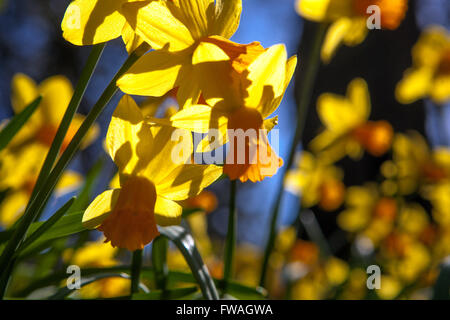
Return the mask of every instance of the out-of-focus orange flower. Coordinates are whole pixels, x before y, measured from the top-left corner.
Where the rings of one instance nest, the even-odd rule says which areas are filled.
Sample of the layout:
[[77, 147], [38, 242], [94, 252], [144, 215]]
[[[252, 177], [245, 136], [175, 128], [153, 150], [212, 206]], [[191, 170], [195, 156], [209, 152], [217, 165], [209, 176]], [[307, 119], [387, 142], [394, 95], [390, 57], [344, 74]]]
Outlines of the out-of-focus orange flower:
[[317, 109], [321, 122], [324, 124], [325, 128], [320, 134], [311, 141], [310, 146], [311, 150], [316, 153], [320, 153], [323, 158], [328, 158], [330, 162], [336, 161], [346, 155], [356, 158], [360, 157], [363, 149], [375, 156], [380, 156], [387, 152], [391, 146], [393, 135], [393, 130], [391, 125], [385, 121], [369, 121], [370, 109], [370, 96], [366, 82], [360, 78], [356, 78], [348, 85], [347, 94], [345, 97], [329, 93], [322, 94], [319, 98], [317, 104]]
[[297, 0], [296, 7], [297, 12], [303, 17], [310, 20], [318, 22], [331, 23], [329, 28], [322, 48], [321, 57], [324, 62], [329, 62], [338, 48], [343, 43], [349, 46], [354, 46], [359, 44], [364, 41], [368, 33], [367, 20], [374, 13], [372, 10], [368, 10], [369, 6], [376, 5], [380, 10], [380, 28], [392, 30], [397, 28], [404, 18], [408, 7], [408, 0]]
[[317, 205], [327, 211], [334, 211], [342, 205], [345, 195], [345, 187], [342, 182], [343, 174], [339, 168], [329, 164], [319, 157], [315, 157], [307, 151], [303, 151], [298, 162], [298, 168], [289, 171], [285, 180], [285, 186], [287, 190], [301, 197], [302, 207], [307, 208]]

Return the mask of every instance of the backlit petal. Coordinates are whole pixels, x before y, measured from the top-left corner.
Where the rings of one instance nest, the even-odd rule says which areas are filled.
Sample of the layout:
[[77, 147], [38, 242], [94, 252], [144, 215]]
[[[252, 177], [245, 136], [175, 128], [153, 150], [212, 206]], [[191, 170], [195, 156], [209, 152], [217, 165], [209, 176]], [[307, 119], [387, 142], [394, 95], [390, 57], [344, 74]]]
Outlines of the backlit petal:
[[217, 0], [215, 10], [215, 16], [212, 34], [216, 35], [220, 35], [226, 38], [230, 38], [234, 34], [237, 29], [239, 25], [242, 8], [242, 0]]
[[138, 35], [142, 38], [155, 49], [160, 49], [164, 47], [168, 44], [169, 46], [168, 50], [173, 51], [177, 51], [185, 49], [193, 44], [194, 40], [191, 33], [188, 28], [180, 19], [180, 14], [179, 9], [172, 3], [168, 1], [153, 1], [149, 2], [137, 2], [124, 4], [122, 8], [125, 16], [128, 22]]
[[108, 190], [97, 196], [94, 200], [89, 206], [84, 213], [82, 221], [84, 227], [91, 229], [97, 228], [109, 215], [113, 209], [118, 198], [120, 193], [120, 189], [115, 189], [113, 190]]
[[183, 64], [190, 64], [189, 56], [183, 52], [171, 53], [161, 49], [156, 51], [152, 51], [141, 57], [117, 82], [119, 88], [126, 93], [131, 94], [150, 96], [162, 96], [175, 87], [179, 81], [180, 74], [180, 70]]
[[63, 32], [63, 37], [68, 41], [76, 45], [90, 45], [105, 42], [116, 38], [120, 36], [126, 20], [120, 12], [122, 4], [128, 0], [75, 0], [67, 8], [61, 25]]
[[180, 224], [183, 210], [181, 206], [177, 203], [171, 200], [165, 198], [161, 196], [158, 196], [156, 201], [155, 208], [155, 213], [156, 223], [161, 226], [167, 226]]

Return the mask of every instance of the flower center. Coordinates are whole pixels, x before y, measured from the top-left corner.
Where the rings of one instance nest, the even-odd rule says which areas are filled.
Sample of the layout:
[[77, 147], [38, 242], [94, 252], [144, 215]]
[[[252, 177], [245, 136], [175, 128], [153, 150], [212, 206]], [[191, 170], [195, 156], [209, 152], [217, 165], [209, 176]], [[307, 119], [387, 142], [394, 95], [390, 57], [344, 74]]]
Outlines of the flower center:
[[450, 75], [450, 49], [448, 49], [443, 52], [441, 59], [437, 68], [437, 75]]
[[386, 198], [381, 198], [376, 204], [374, 210], [374, 216], [382, 219], [388, 221], [393, 221], [395, 218], [397, 211], [397, 205], [395, 200], [391, 198], [388, 198], [384, 197]]
[[357, 140], [368, 152], [374, 156], [380, 156], [384, 154], [390, 147], [392, 142], [393, 136], [393, 128], [388, 122], [384, 121], [379, 121], [375, 122], [369, 121], [364, 124], [356, 128], [352, 131], [351, 136]]
[[447, 173], [446, 173], [445, 169], [440, 166], [432, 161], [431, 161], [424, 163], [421, 168], [422, 169], [422, 173], [426, 180], [433, 183], [437, 183], [437, 182], [441, 181], [447, 177]]
[[358, 15], [365, 16], [369, 16], [373, 13], [367, 13], [367, 8], [372, 5], [376, 5], [380, 8], [381, 18], [380, 16], [382, 29], [389, 29], [391, 30], [396, 29], [404, 18], [408, 7], [408, 0], [354, 0], [353, 4], [354, 6], [354, 12]]
[[230, 146], [224, 168], [224, 173], [228, 175], [231, 180], [239, 179], [244, 182], [250, 179], [252, 182], [261, 181], [266, 177], [274, 175], [283, 162], [272, 149], [269, 143], [266, 130], [263, 129], [263, 120], [260, 113], [256, 109], [241, 107], [231, 114], [228, 123], [228, 132], [230, 140]]
[[[37, 133], [36, 138], [38, 141], [45, 145], [49, 147], [52, 145], [54, 138], [58, 129], [59, 128], [55, 126], [50, 124], [44, 124]], [[64, 139], [63, 140], [61, 147], [61, 152], [63, 152], [67, 147], [76, 133], [78, 131], [74, 128], [75, 127], [71, 125], [68, 130]]]
[[154, 214], [154, 209], [157, 196], [155, 187], [153, 183], [145, 178], [139, 177], [130, 177], [121, 188], [119, 196], [111, 214], [102, 223], [98, 230], [103, 231], [106, 238], [105, 242], [111, 241], [111, 245], [115, 247], [125, 248], [131, 251], [141, 249], [159, 235]]
[[329, 179], [321, 184], [319, 189], [320, 197], [319, 205], [323, 210], [328, 211], [333, 211], [339, 208], [344, 200], [345, 188], [342, 182], [335, 179]]

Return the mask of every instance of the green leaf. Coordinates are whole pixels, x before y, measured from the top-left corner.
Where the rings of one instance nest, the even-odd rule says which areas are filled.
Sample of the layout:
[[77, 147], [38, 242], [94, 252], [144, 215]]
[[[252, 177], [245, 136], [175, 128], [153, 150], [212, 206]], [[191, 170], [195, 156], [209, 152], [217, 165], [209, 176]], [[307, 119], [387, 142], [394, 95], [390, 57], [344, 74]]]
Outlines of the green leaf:
[[39, 239], [43, 234], [59, 221], [62, 217], [69, 209], [75, 200], [75, 196], [68, 201], [59, 209], [46, 221], [41, 224], [30, 236], [28, 236], [19, 248], [17, 252], [19, 252], [25, 249], [35, 241]]
[[16, 134], [29, 119], [35, 111], [39, 105], [42, 99], [40, 96], [33, 101], [23, 110], [18, 114], [13, 117], [7, 124], [4, 129], [0, 133], [0, 151], [4, 149], [14, 137]]
[[436, 281], [434, 288], [433, 296], [433, 300], [449, 300], [450, 298], [450, 258], [446, 258], [444, 262], [441, 264], [440, 269], [440, 273]]
[[[115, 273], [104, 273], [106, 274], [101, 274], [82, 279], [80, 282], [80, 288], [81, 288], [87, 285], [102, 279], [114, 277], [118, 277], [126, 279], [130, 279], [130, 276], [128, 274], [120, 273], [119, 274]], [[48, 298], [48, 300], [61, 300], [65, 298], [71, 294], [75, 291], [74, 289], [70, 289], [66, 286], [61, 288], [57, 291], [57, 292]], [[139, 286], [144, 292], [148, 293], [149, 291], [147, 287], [144, 284], [140, 283]]]
[[192, 294], [198, 291], [198, 289], [195, 285], [194, 287], [180, 288], [168, 290], [153, 290], [149, 293], [140, 293], [132, 295], [132, 300], [169, 300], [180, 299]]
[[[41, 279], [36, 280], [15, 295], [19, 297], [25, 297], [37, 289], [47, 287], [51, 285], [58, 284], [63, 280], [67, 278], [68, 274], [64, 271], [53, 272], [53, 273]], [[233, 282], [229, 282], [229, 293], [235, 296], [244, 296], [251, 297], [251, 299], [261, 299], [267, 297], [267, 292], [262, 288], [254, 288]], [[129, 272], [129, 266], [114, 266], [116, 267], [102, 268], [82, 268], [81, 273], [84, 276], [90, 276], [108, 273], [124, 273]], [[168, 283], [172, 284], [187, 283], [196, 283], [194, 276], [190, 273], [178, 271], [169, 271], [168, 278]], [[153, 267], [142, 267], [142, 276], [149, 279], [154, 277], [155, 273]], [[221, 280], [214, 279], [215, 283], [219, 283]]]
[[75, 201], [72, 206], [71, 211], [80, 211], [85, 210], [89, 204], [90, 199], [94, 185], [101, 172], [104, 162], [103, 156], [102, 156], [92, 167], [89, 171], [86, 176], [84, 185], [82, 189], [79, 193]]
[[168, 241], [166, 237], [158, 236], [152, 243], [152, 265], [154, 269], [155, 273], [155, 280], [157, 287], [162, 290], [166, 290], [167, 280], [169, 270], [167, 264], [167, 259]]
[[[82, 217], [84, 212], [76, 212], [67, 214], [63, 217], [51, 227], [35, 241], [31, 245], [30, 243], [25, 250], [21, 250], [19, 254], [20, 257], [28, 255], [32, 253], [37, 249], [40, 249], [41, 246], [53, 240], [64, 237], [81, 232], [81, 231], [86, 230], [82, 225]], [[33, 223], [30, 227], [30, 233], [33, 233], [41, 227], [41, 226], [47, 222], [37, 222]]]
[[208, 270], [201, 257], [195, 245], [194, 240], [190, 234], [181, 226], [172, 226], [168, 227], [163, 227], [159, 228], [160, 233], [170, 239], [177, 247], [180, 250], [189, 266], [193, 275], [200, 287], [204, 298], [208, 300], [218, 300], [219, 296], [214, 282], [210, 275]]

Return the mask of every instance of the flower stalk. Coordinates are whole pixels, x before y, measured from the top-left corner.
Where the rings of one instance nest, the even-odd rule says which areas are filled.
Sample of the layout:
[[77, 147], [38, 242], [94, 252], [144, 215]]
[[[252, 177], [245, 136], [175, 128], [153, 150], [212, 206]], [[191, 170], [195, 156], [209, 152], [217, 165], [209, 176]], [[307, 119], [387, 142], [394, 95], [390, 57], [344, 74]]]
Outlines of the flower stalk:
[[266, 280], [269, 259], [273, 249], [276, 237], [276, 228], [284, 187], [284, 179], [287, 172], [292, 167], [296, 150], [299, 143], [301, 141], [305, 125], [306, 117], [311, 100], [313, 89], [320, 63], [320, 55], [321, 47], [325, 37], [328, 25], [323, 23], [317, 26], [310, 54], [305, 63], [305, 70], [300, 85], [299, 83], [297, 98], [298, 96], [297, 124], [293, 142], [287, 158], [286, 165], [280, 185], [278, 189], [274, 206], [271, 215], [269, 236], [264, 253], [263, 261], [260, 278], [260, 286], [264, 287]]
[[225, 294], [227, 290], [228, 285], [231, 280], [233, 271], [234, 254], [235, 252], [237, 227], [236, 222], [237, 218], [236, 201], [236, 180], [230, 180], [230, 196], [229, 209], [228, 226], [225, 246], [224, 269], [223, 279], [222, 286], [223, 294]]

